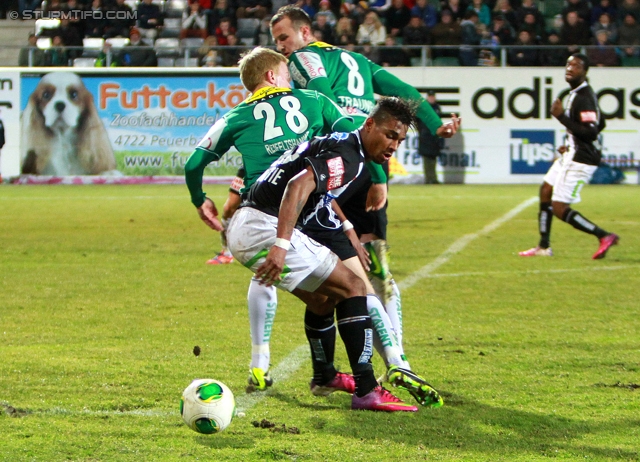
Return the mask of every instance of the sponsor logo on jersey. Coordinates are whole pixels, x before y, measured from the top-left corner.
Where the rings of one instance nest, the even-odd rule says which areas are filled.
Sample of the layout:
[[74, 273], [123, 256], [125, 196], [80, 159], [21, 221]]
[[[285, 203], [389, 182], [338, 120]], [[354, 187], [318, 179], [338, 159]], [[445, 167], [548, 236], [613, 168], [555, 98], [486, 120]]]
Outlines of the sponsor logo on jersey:
[[290, 73], [291, 78], [302, 88], [306, 88], [307, 86], [308, 81], [301, 73], [293, 63], [291, 63], [289, 67]]
[[329, 138], [332, 139], [333, 139], [338, 141], [347, 139], [349, 135], [349, 133], [339, 132], [335, 132], [331, 134]]
[[553, 162], [555, 153], [555, 130], [511, 130], [510, 154], [511, 166], [511, 174], [543, 174], [547, 172]]
[[300, 52], [295, 55], [300, 64], [307, 74], [311, 80], [318, 77], [326, 77], [327, 75], [323, 64], [320, 56], [315, 53], [304, 52]]
[[328, 159], [327, 162], [329, 177], [327, 184], [327, 189], [329, 190], [337, 188], [343, 185], [344, 178], [344, 174], [345, 170], [343, 161], [341, 157], [335, 157], [337, 158]]
[[593, 123], [597, 122], [597, 113], [594, 111], [582, 111], [581, 110], [580, 115], [581, 122], [588, 123]]

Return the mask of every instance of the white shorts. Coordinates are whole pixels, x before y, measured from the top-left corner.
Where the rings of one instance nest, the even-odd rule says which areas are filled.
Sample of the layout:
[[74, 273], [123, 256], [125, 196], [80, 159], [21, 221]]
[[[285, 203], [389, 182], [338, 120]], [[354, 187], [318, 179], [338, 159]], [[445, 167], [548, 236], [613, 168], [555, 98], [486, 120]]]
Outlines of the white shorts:
[[[291, 246], [285, 257], [285, 268], [281, 276], [281, 280], [276, 285], [280, 288], [290, 292], [297, 288], [313, 292], [327, 279], [338, 263], [338, 257], [328, 249], [307, 236], [295, 228], [291, 238]], [[263, 263], [270, 249], [275, 242], [277, 230], [277, 218], [250, 207], [242, 207], [234, 214], [227, 228], [227, 239], [229, 250], [236, 259], [255, 273], [258, 267]]]
[[544, 177], [544, 181], [553, 187], [552, 201], [566, 203], [577, 203], [581, 201], [580, 193], [583, 186], [589, 182], [598, 166], [589, 165], [573, 161], [571, 153], [567, 152], [561, 157], [555, 160], [548, 172]]

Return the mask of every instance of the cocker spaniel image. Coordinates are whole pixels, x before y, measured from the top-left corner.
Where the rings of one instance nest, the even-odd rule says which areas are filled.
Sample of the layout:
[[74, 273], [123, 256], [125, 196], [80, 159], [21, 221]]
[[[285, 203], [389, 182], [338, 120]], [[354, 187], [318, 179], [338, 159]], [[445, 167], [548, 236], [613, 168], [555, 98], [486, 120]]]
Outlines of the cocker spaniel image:
[[95, 175], [114, 170], [116, 166], [114, 154], [104, 126], [100, 119], [92, 96], [78, 75], [70, 72], [52, 72], [43, 76], [32, 94], [22, 115], [21, 152], [22, 174], [31, 174], [61, 176], [70, 175]]

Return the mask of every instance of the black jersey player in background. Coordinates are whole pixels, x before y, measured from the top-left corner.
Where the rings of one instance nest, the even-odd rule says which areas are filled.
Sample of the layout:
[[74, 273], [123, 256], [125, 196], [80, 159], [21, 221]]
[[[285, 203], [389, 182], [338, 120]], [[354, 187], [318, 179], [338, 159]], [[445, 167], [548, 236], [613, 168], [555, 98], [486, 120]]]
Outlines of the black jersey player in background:
[[550, 241], [551, 222], [554, 215], [579, 230], [595, 236], [599, 239], [599, 247], [592, 259], [604, 258], [609, 248], [618, 243], [619, 236], [604, 230], [593, 223], [577, 211], [571, 208], [570, 204], [580, 202], [580, 189], [588, 183], [601, 160], [602, 156], [599, 135], [606, 125], [598, 105], [597, 97], [587, 81], [587, 74], [589, 67], [589, 61], [586, 55], [576, 53], [568, 58], [565, 71], [565, 79], [571, 87], [564, 110], [560, 100], [556, 99], [552, 104], [551, 113], [567, 130], [566, 143], [558, 149], [561, 155], [553, 164], [546, 175], [540, 189], [540, 207], [538, 216], [540, 239], [538, 246], [520, 253], [519, 256], [553, 256]]

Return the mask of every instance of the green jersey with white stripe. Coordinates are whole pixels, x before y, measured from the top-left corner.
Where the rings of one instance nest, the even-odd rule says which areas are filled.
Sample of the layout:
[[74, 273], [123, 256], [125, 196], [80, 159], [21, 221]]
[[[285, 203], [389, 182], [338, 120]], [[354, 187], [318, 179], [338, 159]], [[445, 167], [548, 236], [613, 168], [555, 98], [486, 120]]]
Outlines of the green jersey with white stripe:
[[358, 128], [351, 117], [345, 115], [331, 99], [315, 91], [272, 87], [264, 87], [256, 92], [249, 98], [231, 110], [213, 125], [192, 154], [185, 165], [185, 176], [193, 204], [198, 207], [205, 201], [205, 194], [202, 189], [202, 180], [204, 169], [210, 162], [218, 160], [233, 146], [241, 153], [246, 173], [244, 180], [244, 189], [249, 188], [264, 171], [287, 150], [291, 149], [316, 136], [338, 131], [347, 132]]

